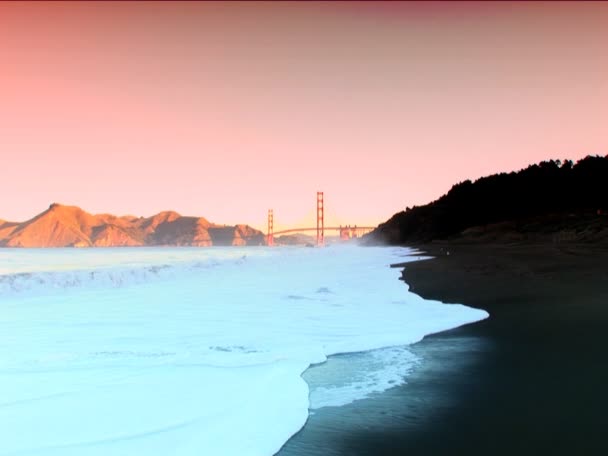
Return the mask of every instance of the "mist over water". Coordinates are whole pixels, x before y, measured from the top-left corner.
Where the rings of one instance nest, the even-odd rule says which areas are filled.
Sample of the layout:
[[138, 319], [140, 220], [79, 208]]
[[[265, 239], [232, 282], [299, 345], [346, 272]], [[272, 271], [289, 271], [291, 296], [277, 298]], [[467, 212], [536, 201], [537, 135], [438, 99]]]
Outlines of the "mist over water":
[[[408, 261], [408, 249], [333, 246], [323, 249], [289, 248], [211, 248], [8, 250], [0, 251], [0, 334], [0, 455], [24, 454], [41, 455], [173, 454], [272, 455], [305, 424], [310, 410], [343, 406], [401, 383], [420, 358], [405, 347], [429, 334], [485, 318], [485, 311], [424, 300], [404, 290], [398, 270], [387, 267], [392, 263]], [[348, 359], [348, 355], [327, 359], [331, 354], [365, 352]], [[306, 370], [311, 364], [326, 363], [327, 368]]]

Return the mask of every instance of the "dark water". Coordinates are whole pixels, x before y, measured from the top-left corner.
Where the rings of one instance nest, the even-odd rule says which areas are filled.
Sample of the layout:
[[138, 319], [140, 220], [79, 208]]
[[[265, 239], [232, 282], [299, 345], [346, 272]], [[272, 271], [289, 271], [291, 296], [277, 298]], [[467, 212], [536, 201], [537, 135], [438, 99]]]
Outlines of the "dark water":
[[311, 416], [306, 426], [285, 445], [279, 456], [343, 456], [456, 454], [477, 455], [601, 455], [608, 454], [608, 335], [605, 306], [597, 302], [583, 309], [579, 303], [557, 299], [553, 302], [515, 304], [491, 308], [489, 320], [428, 337], [410, 348], [424, 360], [407, 378], [408, 383], [342, 407], [322, 408]]
[[447, 411], [458, 409], [465, 398], [460, 390], [475, 390], [478, 386], [474, 375], [468, 375], [475, 370], [480, 358], [492, 350], [492, 344], [480, 338], [472, 337], [464, 332], [456, 330], [425, 338], [422, 342], [408, 348], [422, 360], [406, 378], [407, 383], [341, 407], [325, 407], [314, 411], [304, 428], [286, 444], [278, 455], [283, 456], [316, 456], [404, 454], [412, 448], [417, 438], [416, 433], [423, 428], [432, 428], [438, 416]]

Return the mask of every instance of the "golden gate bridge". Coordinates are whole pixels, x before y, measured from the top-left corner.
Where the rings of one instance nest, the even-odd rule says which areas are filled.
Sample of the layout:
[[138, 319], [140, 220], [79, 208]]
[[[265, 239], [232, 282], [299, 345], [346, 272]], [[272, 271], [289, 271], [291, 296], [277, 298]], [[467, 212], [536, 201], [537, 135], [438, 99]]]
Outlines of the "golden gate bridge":
[[268, 210], [267, 246], [274, 246], [274, 236], [288, 234], [312, 231], [316, 231], [316, 244], [320, 246], [324, 245], [325, 239], [325, 231], [339, 231], [340, 239], [344, 240], [358, 237], [376, 228], [377, 227], [350, 225], [331, 226], [327, 227], [324, 224], [324, 205], [323, 192], [317, 192], [317, 196], [316, 227], [303, 227], [286, 229], [278, 231], [274, 231], [274, 216], [273, 209]]

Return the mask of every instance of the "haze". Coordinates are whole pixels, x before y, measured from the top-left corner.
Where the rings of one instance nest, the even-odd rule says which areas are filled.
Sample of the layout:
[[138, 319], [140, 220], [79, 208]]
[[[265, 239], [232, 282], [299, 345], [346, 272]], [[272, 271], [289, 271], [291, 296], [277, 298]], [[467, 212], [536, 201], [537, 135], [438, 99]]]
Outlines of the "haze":
[[538, 160], [608, 153], [608, 51], [608, 4], [603, 2], [422, 4], [312, 3], [109, 3], [0, 3], [0, 158], [1, 219], [22, 221], [44, 210], [53, 201], [76, 205], [94, 213], [149, 215], [168, 209], [226, 224], [247, 223], [264, 230], [267, 209], [274, 208], [275, 228], [314, 223], [316, 190], [325, 191], [326, 224], [355, 223], [373, 226], [408, 206], [427, 203], [443, 194], [457, 181], [520, 168]]

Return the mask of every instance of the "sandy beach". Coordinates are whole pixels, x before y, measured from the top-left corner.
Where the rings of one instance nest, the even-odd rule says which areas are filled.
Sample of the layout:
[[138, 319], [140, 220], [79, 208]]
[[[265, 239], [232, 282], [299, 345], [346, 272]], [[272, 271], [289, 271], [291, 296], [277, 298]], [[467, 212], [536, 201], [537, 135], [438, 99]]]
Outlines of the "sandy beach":
[[474, 371], [460, 374], [474, 377], [474, 381], [456, 392], [460, 395], [459, 407], [440, 414], [432, 424], [420, 429], [417, 441], [412, 448], [418, 454], [432, 452], [469, 454], [607, 454], [608, 446], [605, 436], [605, 415], [608, 404], [608, 357], [606, 353], [606, 325], [608, 321], [608, 246], [604, 244], [565, 244], [527, 245], [442, 245], [422, 246], [435, 259], [409, 264], [404, 271], [404, 278], [414, 292], [426, 298], [460, 303], [488, 310], [490, 318], [482, 322], [430, 337], [429, 340], [467, 335], [485, 340], [492, 348], [476, 365]]

